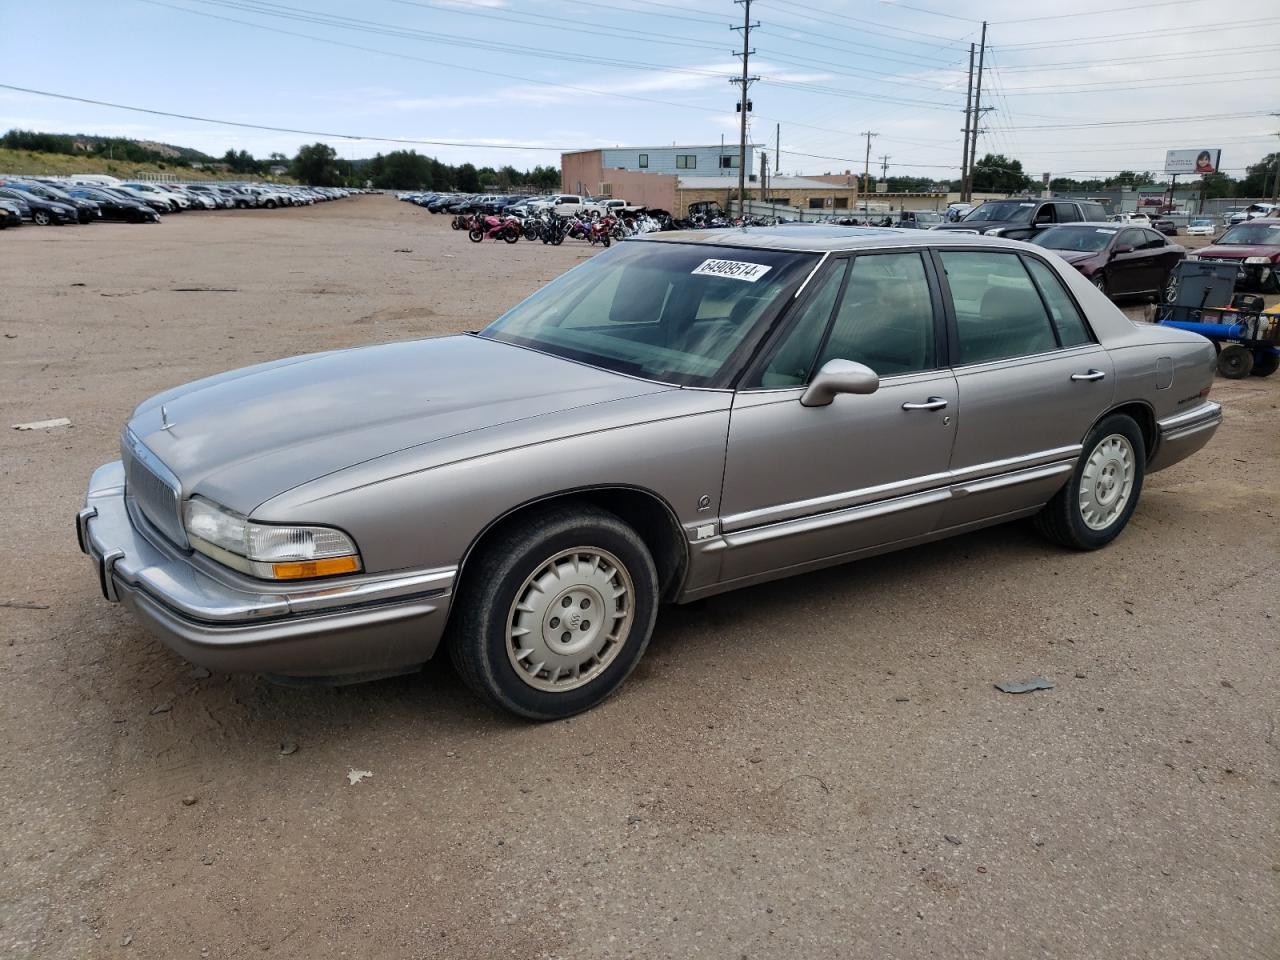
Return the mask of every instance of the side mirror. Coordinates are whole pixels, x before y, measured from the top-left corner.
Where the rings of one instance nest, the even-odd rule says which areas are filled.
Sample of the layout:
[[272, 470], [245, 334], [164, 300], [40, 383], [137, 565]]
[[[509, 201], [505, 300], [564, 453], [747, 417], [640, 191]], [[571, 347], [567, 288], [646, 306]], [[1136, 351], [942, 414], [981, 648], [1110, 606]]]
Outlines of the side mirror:
[[1130, 245], [1121, 245], [1116, 247], [1114, 253], [1117, 254], [1125, 254], [1134, 252], [1134, 247]]
[[841, 359], [832, 359], [822, 366], [800, 398], [801, 405], [812, 407], [830, 405], [838, 394], [871, 394], [878, 390], [879, 378], [875, 371], [860, 363]]

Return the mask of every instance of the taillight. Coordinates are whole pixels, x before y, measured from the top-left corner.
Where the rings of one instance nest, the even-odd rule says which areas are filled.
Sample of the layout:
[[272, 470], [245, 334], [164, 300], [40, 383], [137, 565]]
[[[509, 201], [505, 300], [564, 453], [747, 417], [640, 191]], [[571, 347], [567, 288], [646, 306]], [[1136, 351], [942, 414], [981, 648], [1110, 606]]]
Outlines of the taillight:
[[1199, 396], [1202, 400], [1208, 397], [1212, 388], [1212, 383], [1204, 388], [1199, 392]]

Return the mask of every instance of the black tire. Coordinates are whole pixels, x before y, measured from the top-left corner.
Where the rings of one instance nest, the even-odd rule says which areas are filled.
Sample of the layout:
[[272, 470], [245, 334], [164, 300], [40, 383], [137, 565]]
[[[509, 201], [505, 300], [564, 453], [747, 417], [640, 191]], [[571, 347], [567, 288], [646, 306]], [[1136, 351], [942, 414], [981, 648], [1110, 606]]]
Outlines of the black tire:
[[1104, 273], [1100, 271], [1093, 274], [1089, 279], [1098, 290], [1109, 297], [1107, 279]]
[[268, 209], [273, 209], [278, 205], [274, 199], [268, 199], [262, 204]]
[[[1133, 419], [1123, 414], [1107, 416], [1093, 428], [1085, 439], [1080, 457], [1069, 481], [1034, 518], [1035, 528], [1045, 537], [1068, 548], [1079, 550], [1095, 550], [1107, 545], [1124, 529], [1137, 505], [1143, 485], [1147, 451], [1141, 429]], [[1120, 511], [1105, 527], [1095, 528], [1086, 523], [1081, 505], [1081, 488], [1092, 457], [1099, 446], [1115, 437], [1126, 440], [1133, 460], [1133, 474], [1129, 494]]]
[[1262, 282], [1261, 289], [1264, 294], [1280, 294], [1280, 271], [1273, 267], [1266, 281]]
[[1243, 379], [1249, 376], [1254, 366], [1254, 356], [1252, 350], [1240, 344], [1231, 344], [1223, 347], [1217, 358], [1217, 369], [1219, 374], [1228, 379]]
[[33, 210], [32, 213], [33, 224], [43, 226], [51, 225], [52, 220], [51, 216], [47, 211], [41, 210]]
[[472, 242], [479, 243], [483, 241], [484, 237], [484, 231], [479, 228], [471, 228], [468, 232], [468, 237]]
[[1275, 373], [1280, 366], [1280, 351], [1265, 352], [1260, 351], [1254, 355], [1251, 376], [1268, 377]]
[[611, 245], [611, 239], [608, 233], [602, 234], [600, 239], [603, 246], [607, 248]]
[[[530, 720], [555, 720], [593, 708], [620, 686], [643, 655], [652, 632], [658, 604], [658, 577], [651, 555], [635, 531], [612, 513], [586, 503], [545, 508], [532, 513], [524, 522], [494, 536], [467, 564], [451, 620], [448, 647], [455, 668], [470, 689], [489, 704]], [[559, 691], [537, 689], [523, 678], [508, 650], [508, 626], [515, 614], [515, 604], [527, 580], [562, 553], [579, 549], [604, 551], [613, 556], [632, 583], [631, 619], [613, 654], [599, 673], [579, 686]], [[549, 600], [545, 612], [554, 610], [555, 599]]]
[[509, 244], [513, 244], [519, 241], [521, 237], [520, 231], [515, 226], [509, 226], [503, 229], [503, 240]]

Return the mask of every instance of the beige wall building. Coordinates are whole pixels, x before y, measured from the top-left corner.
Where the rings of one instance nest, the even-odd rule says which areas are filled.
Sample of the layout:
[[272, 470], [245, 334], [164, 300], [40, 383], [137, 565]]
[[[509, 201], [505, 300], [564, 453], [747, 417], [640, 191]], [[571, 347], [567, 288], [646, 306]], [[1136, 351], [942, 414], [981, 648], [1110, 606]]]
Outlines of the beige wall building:
[[677, 178], [673, 175], [620, 169], [604, 169], [604, 151], [593, 150], [562, 154], [562, 192], [609, 196], [622, 198], [635, 205], [675, 212]]

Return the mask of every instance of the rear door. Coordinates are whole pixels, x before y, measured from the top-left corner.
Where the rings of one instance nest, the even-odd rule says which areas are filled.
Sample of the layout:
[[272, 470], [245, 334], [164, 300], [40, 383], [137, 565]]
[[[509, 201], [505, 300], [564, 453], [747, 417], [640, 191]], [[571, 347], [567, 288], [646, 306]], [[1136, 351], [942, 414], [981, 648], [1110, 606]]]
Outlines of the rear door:
[[[940, 295], [929, 258], [919, 251], [865, 254], [833, 261], [808, 286], [806, 296], [738, 388], [731, 416], [722, 502], [721, 527], [725, 542], [721, 580], [732, 581], [813, 564], [928, 533], [937, 525], [946, 498], [947, 470], [956, 429], [956, 381], [945, 365]], [[871, 395], [838, 395], [830, 405], [811, 407], [799, 403], [806, 385], [820, 365], [836, 357], [864, 363], [881, 375], [880, 388]]]
[[960, 412], [954, 451], [950, 461], [953, 498], [946, 505], [941, 526], [951, 527], [1028, 510], [1046, 502], [1064, 483], [1079, 454], [1086, 432], [1112, 401], [1113, 366], [1107, 352], [1096, 342], [1081, 312], [1053, 267], [1035, 255], [1003, 250], [935, 250], [945, 294]]

